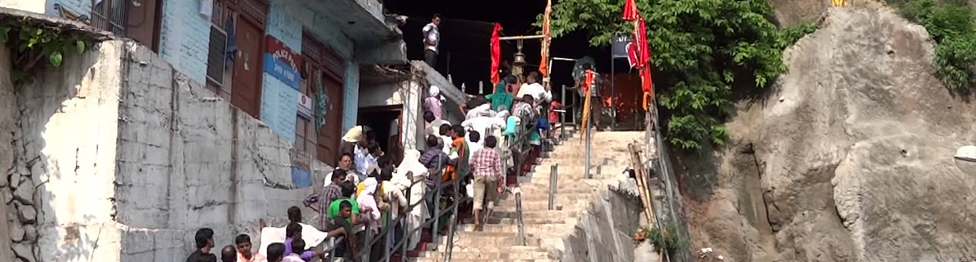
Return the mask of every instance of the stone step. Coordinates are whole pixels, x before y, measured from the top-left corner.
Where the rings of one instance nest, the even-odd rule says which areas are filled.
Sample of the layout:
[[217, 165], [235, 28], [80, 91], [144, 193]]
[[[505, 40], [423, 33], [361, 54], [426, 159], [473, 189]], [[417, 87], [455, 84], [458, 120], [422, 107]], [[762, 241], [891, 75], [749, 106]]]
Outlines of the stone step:
[[[517, 259], [522, 260], [528, 260], [537, 261], [537, 259], [547, 260], [551, 260], [550, 256], [548, 252], [470, 252], [460, 251], [456, 247], [452, 253], [452, 261], [460, 261], [464, 260], [475, 261], [512, 261]], [[443, 261], [446, 254], [443, 252], [422, 252], [421, 255], [424, 258], [434, 259], [436, 261]]]
[[[588, 199], [571, 200], [561, 199], [564, 201], [560, 201], [557, 193], [557, 197], [554, 202], [554, 209], [558, 210], [583, 209], [592, 202]], [[522, 206], [523, 210], [548, 210], [548, 199], [544, 200], [537, 200], [529, 201], [523, 200]], [[516, 209], [516, 204], [514, 200], [507, 200], [497, 203], [494, 210], [497, 211], [507, 211], [514, 212]]]
[[[522, 214], [524, 218], [528, 219], [535, 218], [546, 218], [553, 217], [570, 218], [578, 216], [578, 212], [574, 211], [562, 210], [523, 210]], [[494, 210], [491, 215], [492, 218], [516, 218], [518, 214], [514, 211], [510, 211]]]
[[[602, 181], [602, 179], [586, 179], [574, 178], [558, 175], [556, 177], [556, 192], [582, 192], [589, 193], [593, 190], [604, 188], [609, 181]], [[549, 185], [551, 181], [549, 173], [536, 173], [525, 177], [529, 178], [518, 185], [523, 193], [543, 192], [548, 193], [549, 191]]]
[[[594, 194], [590, 193], [577, 193], [573, 194], [569, 193], [565, 193], [561, 194], [557, 194], [555, 197], [556, 203], [569, 202], [573, 202], [579, 200], [585, 200], [589, 201]], [[522, 202], [533, 201], [548, 201], [549, 198], [548, 193], [543, 193], [539, 193], [525, 194], [524, 192], [522, 195]], [[514, 201], [516, 196], [509, 194], [506, 195], [501, 197], [499, 204], [505, 201], [509, 200]]]
[[[548, 217], [537, 217], [535, 218], [524, 218], [523, 222], [525, 226], [530, 226], [545, 224], [555, 225], [556, 224], [566, 224], [578, 220], [574, 217], [570, 218]], [[489, 217], [489, 224], [512, 225], [517, 225], [517, 218], [504, 218], [495, 216]]]
[[[530, 227], [525, 227], [524, 229], [527, 237], [530, 236], [535, 236], [550, 235], [556, 232], [562, 233], [569, 232], [574, 229], [575, 225], [563, 224], [548, 224], [546, 225], [534, 225]], [[501, 233], [518, 234], [518, 225], [492, 224], [488, 224], [483, 226], [483, 231], [479, 232], [490, 232]], [[458, 229], [459, 231], [470, 232], [476, 232], [473, 224], [463, 224]]]
[[[468, 232], [458, 231], [454, 238], [454, 247], [457, 248], [500, 247], [506, 247], [515, 246], [519, 243], [517, 234], [502, 232]], [[541, 239], [536, 237], [526, 237], [526, 246], [534, 246], [538, 247], [541, 243]], [[448, 240], [447, 235], [440, 238], [439, 244], [441, 248], [437, 248], [440, 250], [445, 247]]]
[[[502, 259], [494, 260], [472, 259], [458, 259], [452, 258], [452, 262], [456, 261], [457, 262], [518, 262], [555, 262], [560, 260], [548, 259], [527, 260], [525, 259]], [[423, 257], [425, 258], [411, 258], [407, 261], [418, 262], [444, 262], [444, 258], [429, 258]]]
[[[562, 175], [558, 176], [558, 181], [562, 181], [563, 183], [557, 182], [557, 185], [567, 183], [584, 181], [588, 183], [599, 183], [604, 185], [622, 176], [621, 173], [614, 172], [609, 174], [605, 173], [593, 173], [590, 178], [585, 178], [582, 173], [574, 176]], [[548, 174], [530, 174], [519, 178], [518, 179], [519, 184], [527, 184], [544, 185], [548, 188], [549, 180]], [[621, 166], [620, 171], [624, 170]], [[602, 181], [607, 180], [609, 181]]]

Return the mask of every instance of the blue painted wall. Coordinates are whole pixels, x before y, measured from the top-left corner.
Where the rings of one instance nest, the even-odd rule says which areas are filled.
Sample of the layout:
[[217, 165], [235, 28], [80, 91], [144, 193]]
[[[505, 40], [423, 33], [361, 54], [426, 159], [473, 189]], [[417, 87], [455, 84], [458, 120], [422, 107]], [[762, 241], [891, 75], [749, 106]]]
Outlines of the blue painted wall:
[[359, 63], [350, 60], [346, 64], [346, 70], [343, 97], [342, 126], [343, 132], [347, 131], [357, 124], [359, 101], [359, 85], [360, 81], [359, 76]]
[[[201, 16], [200, 11], [200, 0], [164, 0], [160, 39], [160, 55], [167, 61], [173, 65], [175, 69], [187, 75], [194, 81], [198, 83], [206, 83], [206, 74], [210, 27], [209, 17]], [[75, 0], [61, 0], [65, 1], [77, 1]]]
[[[82, 14], [90, 15], [91, 11], [91, 0], [49, 0], [46, 5], [46, 14], [53, 16], [58, 16], [58, 12], [54, 8], [54, 4], [59, 4], [71, 11], [78, 12]], [[41, 0], [26, 0], [29, 1], [43, 1]]]

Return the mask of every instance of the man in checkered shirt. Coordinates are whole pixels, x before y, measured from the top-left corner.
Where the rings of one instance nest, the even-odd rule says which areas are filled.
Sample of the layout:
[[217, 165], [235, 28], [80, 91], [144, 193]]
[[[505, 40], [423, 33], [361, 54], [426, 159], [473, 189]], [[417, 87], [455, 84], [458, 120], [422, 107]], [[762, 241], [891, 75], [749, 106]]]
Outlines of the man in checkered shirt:
[[326, 214], [327, 214], [329, 205], [336, 199], [342, 198], [342, 189], [340, 186], [347, 176], [347, 171], [340, 169], [335, 169], [332, 174], [332, 183], [318, 191], [307, 197], [303, 202], [304, 205], [316, 211], [318, 215], [317, 220], [317, 225], [319, 230], [328, 230], [328, 220]]
[[482, 210], [483, 203], [486, 203], [489, 210], [493, 207], [493, 202], [499, 193], [503, 192], [504, 188], [501, 158], [500, 158], [495, 149], [497, 145], [497, 138], [493, 136], [488, 136], [485, 140], [484, 147], [476, 152], [472, 155], [471, 166], [472, 173], [474, 177], [474, 197], [473, 210], [475, 222], [475, 228], [480, 229], [480, 210]]

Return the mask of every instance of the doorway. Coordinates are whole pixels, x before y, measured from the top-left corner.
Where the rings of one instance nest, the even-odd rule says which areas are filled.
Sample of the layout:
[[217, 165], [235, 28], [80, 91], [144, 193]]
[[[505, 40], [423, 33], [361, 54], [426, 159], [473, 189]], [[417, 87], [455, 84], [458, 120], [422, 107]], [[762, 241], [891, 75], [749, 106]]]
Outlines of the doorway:
[[368, 127], [375, 133], [376, 141], [385, 153], [390, 156], [395, 163], [399, 163], [402, 157], [403, 152], [402, 138], [402, 109], [400, 105], [388, 106], [361, 108], [358, 118], [358, 124]]

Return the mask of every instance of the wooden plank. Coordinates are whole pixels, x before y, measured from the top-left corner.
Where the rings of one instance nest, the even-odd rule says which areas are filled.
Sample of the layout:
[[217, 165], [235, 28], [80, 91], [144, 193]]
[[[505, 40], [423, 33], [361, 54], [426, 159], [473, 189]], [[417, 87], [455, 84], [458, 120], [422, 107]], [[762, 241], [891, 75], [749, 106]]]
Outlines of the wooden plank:
[[644, 165], [640, 155], [641, 151], [639, 146], [634, 143], [630, 143], [628, 146], [631, 156], [632, 167], [635, 171], [635, 179], [637, 182], [639, 189], [639, 195], [644, 207], [645, 215], [649, 226], [653, 227], [655, 222], [654, 217], [651, 192], [649, 189], [648, 181], [646, 181], [647, 170]]

